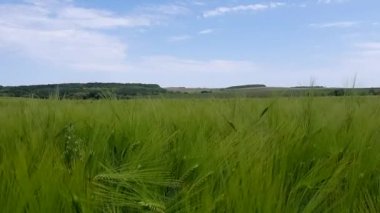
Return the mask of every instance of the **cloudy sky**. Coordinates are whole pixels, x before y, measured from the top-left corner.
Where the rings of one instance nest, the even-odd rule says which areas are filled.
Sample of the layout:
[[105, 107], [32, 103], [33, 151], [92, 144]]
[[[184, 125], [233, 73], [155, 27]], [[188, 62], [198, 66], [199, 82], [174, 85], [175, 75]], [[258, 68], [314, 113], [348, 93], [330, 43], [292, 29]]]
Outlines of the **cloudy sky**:
[[251, 0], [45, 0], [0, 0], [0, 85], [18, 85], [75, 82], [128, 82], [157, 83], [163, 86], [220, 87], [241, 84], [263, 83], [274, 86], [292, 86], [309, 85], [312, 80], [317, 85], [334, 86], [350, 86], [356, 77], [357, 86], [380, 86], [380, 0], [285, 0], [281, 1]]

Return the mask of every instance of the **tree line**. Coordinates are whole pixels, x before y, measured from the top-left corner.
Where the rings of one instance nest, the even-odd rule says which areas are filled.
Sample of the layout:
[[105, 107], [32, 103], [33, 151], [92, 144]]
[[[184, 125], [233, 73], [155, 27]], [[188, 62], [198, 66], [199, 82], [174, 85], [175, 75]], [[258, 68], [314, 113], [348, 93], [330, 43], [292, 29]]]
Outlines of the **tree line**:
[[156, 84], [151, 84], [129, 83], [125, 84], [117, 83], [70, 83], [68, 84], [54, 84], [42, 85], [20, 86], [8, 86], [6, 87], [0, 86], [0, 96], [7, 97], [30, 97], [37, 98], [46, 99], [53, 96], [55, 97], [71, 99], [99, 99], [107, 97], [115, 97], [121, 99], [127, 99], [138, 96], [150, 96], [162, 94], [168, 92]]

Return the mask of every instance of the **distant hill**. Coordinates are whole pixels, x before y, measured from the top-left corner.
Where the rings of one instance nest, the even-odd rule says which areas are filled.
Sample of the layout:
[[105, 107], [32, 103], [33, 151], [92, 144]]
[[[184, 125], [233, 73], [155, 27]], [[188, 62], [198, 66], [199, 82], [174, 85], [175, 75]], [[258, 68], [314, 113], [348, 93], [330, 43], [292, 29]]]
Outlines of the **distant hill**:
[[98, 99], [109, 96], [112, 97], [116, 97], [122, 99], [127, 99], [132, 97], [141, 96], [149, 96], [161, 94], [168, 92], [156, 84], [150, 84], [130, 83], [126, 84], [116, 83], [88, 83], [84, 84], [78, 83], [71, 83], [69, 84], [58, 84], [38, 85], [22, 86], [8, 87], [4, 87], [0, 86], [0, 96], [13, 97], [27, 97], [44, 98], [48, 98], [52, 96], [57, 96], [66, 98], [71, 99]]
[[225, 89], [239, 89], [254, 88], [264, 88], [267, 86], [263, 84], [251, 84], [249, 85], [241, 85], [228, 87]]
[[246, 97], [286, 97], [307, 96], [311, 95], [316, 96], [324, 96], [369, 95], [380, 95], [380, 88], [332, 88], [317, 86], [310, 87], [306, 86], [290, 87], [268, 87], [262, 84], [241, 85], [224, 88], [196, 88], [176, 87], [162, 88], [156, 84], [126, 83], [128, 84], [114, 83], [70, 83], [68, 84], [49, 84], [45, 85], [15, 86], [11, 87], [7, 86], [0, 86], [0, 97], [14, 97], [37, 98], [46, 99], [50, 97], [57, 97], [67, 99], [96, 99], [109, 98], [126, 99], [143, 97], [182, 98], [223, 98]]
[[321, 89], [326, 87], [322, 86], [296, 86], [294, 87], [290, 87], [292, 88], [305, 89], [309, 88], [314, 89], [319, 89], [317, 88]]

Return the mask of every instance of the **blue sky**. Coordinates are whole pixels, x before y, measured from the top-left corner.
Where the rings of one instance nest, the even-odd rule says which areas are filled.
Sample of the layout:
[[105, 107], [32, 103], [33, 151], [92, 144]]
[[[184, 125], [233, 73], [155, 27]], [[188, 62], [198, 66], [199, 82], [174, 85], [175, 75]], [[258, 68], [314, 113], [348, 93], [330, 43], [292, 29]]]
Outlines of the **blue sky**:
[[106, 0], [0, 0], [0, 85], [18, 85], [75, 82], [128, 82], [157, 83], [162, 86], [219, 87], [242, 84], [263, 83], [272, 86], [296, 86], [314, 84], [329, 86], [351, 86], [355, 78], [357, 86], [365, 87], [380, 86], [380, 0], [285, 0], [281, 1], [249, 0]]

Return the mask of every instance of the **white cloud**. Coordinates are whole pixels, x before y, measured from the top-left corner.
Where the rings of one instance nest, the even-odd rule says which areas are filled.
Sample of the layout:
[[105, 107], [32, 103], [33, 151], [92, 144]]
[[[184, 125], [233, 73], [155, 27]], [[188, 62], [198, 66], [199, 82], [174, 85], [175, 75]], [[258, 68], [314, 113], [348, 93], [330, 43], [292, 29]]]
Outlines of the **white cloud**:
[[362, 42], [364, 43], [359, 43], [355, 45], [357, 47], [361, 49], [368, 50], [376, 50], [380, 51], [380, 42]]
[[212, 29], [205, 29], [200, 31], [197, 33], [202, 35], [206, 34], [210, 34], [214, 32], [216, 30]]
[[253, 63], [249, 61], [239, 60], [223, 60], [219, 59], [213, 60], [200, 60], [186, 59], [170, 56], [151, 56], [149, 57], [145, 57], [138, 61], [133, 62], [132, 69], [146, 71], [152, 71], [160, 73], [224, 73], [249, 72], [257, 70], [257, 66]]
[[229, 7], [219, 7], [215, 9], [207, 11], [206, 10], [203, 14], [203, 17], [206, 18], [211, 17], [218, 16], [230, 13], [234, 13], [248, 11], [262, 11], [270, 9], [273, 9], [278, 7], [285, 6], [286, 4], [282, 2], [269, 2], [271, 3], [256, 4], [240, 5]]
[[135, 16], [131, 17], [125, 16], [118, 16], [109, 11], [82, 8], [69, 5], [62, 6], [58, 8], [52, 7], [28, 5], [0, 5], [0, 25], [7, 25], [18, 26], [22, 28], [69, 29], [76, 28], [101, 29], [105, 28], [126, 27], [149, 26], [153, 24], [153, 22], [150, 18], [142, 16]]
[[343, 62], [345, 67], [343, 68], [347, 71], [350, 71], [358, 76], [359, 83], [364, 86], [379, 86], [380, 79], [379, 75], [380, 71], [380, 48], [379, 48], [380, 42], [375, 46], [368, 49], [361, 49], [359, 48], [356, 52], [349, 54]]
[[318, 3], [325, 4], [339, 3], [343, 3], [349, 1], [347, 0], [318, 0]]
[[34, 4], [32, 5], [39, 6], [47, 6], [56, 5], [70, 3], [74, 0], [24, 0], [25, 3]]
[[[97, 33], [80, 30], [41, 30], [4, 27], [0, 26], [0, 44], [7, 49], [11, 49], [18, 54], [23, 55], [42, 62], [58, 66], [62, 66], [83, 71], [121, 71], [126, 69], [121, 67], [125, 66], [126, 50], [126, 45], [114, 38]], [[96, 69], [90, 70], [88, 64], [92, 64]], [[115, 69], [116, 66], [121, 69]]]
[[[361, 42], [363, 43], [358, 43], [353, 46], [357, 49], [351, 54], [355, 56], [352, 60], [355, 61], [364, 61], [369, 63], [367, 64], [374, 64], [372, 63], [376, 62], [376, 68], [380, 67], [380, 42]], [[375, 61], [373, 62], [367, 62], [370, 60]], [[367, 66], [369, 65], [364, 65]]]
[[152, 6], [147, 6], [140, 8], [140, 11], [144, 12], [148, 12], [157, 14], [172, 15], [184, 15], [190, 13], [189, 9], [183, 6], [174, 4], [168, 4], [166, 5], [162, 5], [156, 6], [158, 5]]
[[[170, 17], [185, 14], [189, 12], [185, 7], [178, 5], [163, 5], [149, 6], [133, 10], [130, 15], [117, 14], [108, 10], [85, 8], [76, 6], [72, 0], [23, 0], [24, 3], [0, 4], [0, 52], [8, 52], [50, 65], [82, 71], [125, 71], [128, 69], [127, 44], [106, 30], [120, 28], [134, 28], [139, 27], [139, 30], [162, 23]], [[190, 37], [181, 37], [173, 38], [173, 40], [184, 40]]]
[[126, 62], [127, 45], [119, 39], [104, 32], [105, 29], [118, 28], [145, 27], [153, 24], [153, 21], [146, 17], [142, 16], [125, 16], [117, 15], [109, 11], [83, 8], [74, 6], [70, 1], [46, 0], [29, 0], [24, 4], [0, 4], [0, 51], [8, 51], [44, 63], [56, 66], [85, 71], [125, 71], [127, 67]]
[[192, 1], [193, 4], [198, 6], [202, 6], [206, 5], [206, 3], [201, 1]]
[[336, 85], [338, 81], [347, 80], [340, 86], [346, 86], [351, 87], [356, 76], [357, 83], [356, 86], [359, 87], [365, 87], [378, 86], [380, 81], [379, 72], [380, 74], [380, 42], [372, 42], [363, 42], [352, 45], [353, 49], [341, 55], [336, 57], [333, 64], [325, 67], [317, 72], [316, 71], [316, 75], [326, 82], [331, 82], [330, 85]]
[[[136, 81], [143, 81], [146, 76], [156, 76], [162, 74], [187, 75], [194, 78], [212, 73], [228, 73], [232, 75], [237, 72], [249, 72], [256, 69], [256, 65], [248, 61], [239, 61], [218, 59], [212, 60], [196, 60], [180, 58], [169, 56], [153, 56], [132, 60], [127, 58], [127, 45], [115, 36], [105, 33], [105, 30], [112, 28], [127, 28], [141, 26], [150, 26], [153, 22], [144, 16], [121, 16], [105, 10], [100, 10], [77, 7], [71, 3], [54, 1], [33, 0], [25, 4], [0, 4], [0, 51], [10, 51], [15, 54], [30, 58], [33, 60], [70, 70], [104, 72], [126, 72], [133, 73]], [[191, 34], [171, 37], [174, 42], [192, 38]], [[211, 33], [213, 29], [206, 29], [199, 33]], [[174, 14], [175, 8], [172, 12], [164, 12]]]
[[152, 25], [152, 20], [146, 17], [142, 16], [131, 17], [123, 16], [115, 16], [112, 12], [99, 10], [82, 8], [74, 7], [67, 7], [57, 12], [57, 19], [66, 24], [82, 28], [97, 29], [107, 28], [124, 27], [129, 27], [148, 26]]
[[311, 24], [308, 26], [315, 28], [348, 28], [356, 26], [360, 23], [359, 22], [349, 21], [343, 21], [341, 22], [331, 22], [325, 23]]
[[135, 70], [140, 73], [135, 75], [137, 76], [135, 81], [156, 82], [163, 86], [181, 86], [200, 87], [204, 86], [211, 87], [217, 87], [222, 85], [220, 84], [229, 85], [234, 85], [242, 82], [247, 83], [254, 81], [259, 81], [256, 75], [257, 75], [258, 67], [253, 63], [249, 61], [237, 60], [222, 60], [218, 59], [214, 60], [198, 60], [174, 57], [172, 56], [150, 56], [134, 62], [133, 61], [131, 70]]
[[183, 34], [185, 35], [178, 35], [170, 37], [169, 37], [168, 41], [173, 42], [178, 42], [192, 39], [193, 38], [200, 35], [204, 35], [213, 33], [216, 30], [212, 29], [206, 29], [199, 31], [197, 34], [193, 35]]

